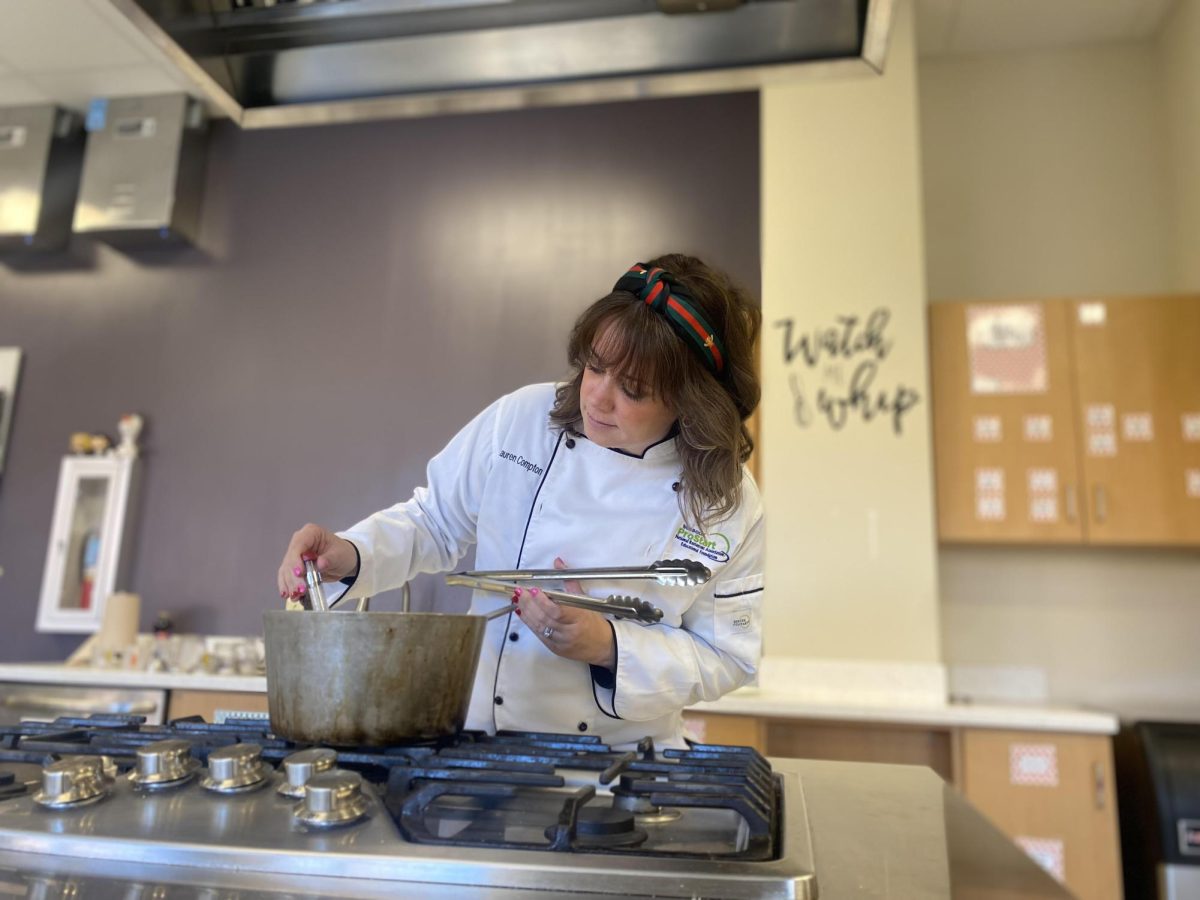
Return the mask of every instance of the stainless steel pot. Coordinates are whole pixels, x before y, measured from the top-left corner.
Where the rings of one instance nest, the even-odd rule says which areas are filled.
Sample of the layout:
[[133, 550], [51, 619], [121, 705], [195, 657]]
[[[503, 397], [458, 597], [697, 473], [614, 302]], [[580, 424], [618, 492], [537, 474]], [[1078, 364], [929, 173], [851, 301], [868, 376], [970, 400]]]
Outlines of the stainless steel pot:
[[450, 734], [463, 729], [488, 616], [401, 612], [304, 612], [271, 610], [264, 613], [264, 624], [269, 714], [273, 732], [296, 741], [338, 745], [383, 745]]

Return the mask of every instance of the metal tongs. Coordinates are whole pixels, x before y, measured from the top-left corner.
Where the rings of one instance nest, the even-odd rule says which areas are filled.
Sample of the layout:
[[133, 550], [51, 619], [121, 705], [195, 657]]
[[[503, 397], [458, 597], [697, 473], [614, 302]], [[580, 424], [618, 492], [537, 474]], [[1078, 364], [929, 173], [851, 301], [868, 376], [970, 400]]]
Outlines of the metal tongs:
[[[658, 623], [663, 617], [663, 611], [644, 600], [632, 596], [614, 595], [601, 599], [554, 589], [541, 589], [544, 595], [563, 605], [609, 614], [619, 618], [631, 618], [649, 624]], [[459, 585], [511, 597], [518, 584], [484, 577], [486, 573], [463, 572], [445, 575], [447, 585]], [[556, 570], [561, 578], [563, 573], [570, 570]], [[497, 613], [504, 612], [502, 607]]]
[[[317, 568], [315, 559], [307, 558], [303, 560], [307, 591], [313, 611], [329, 611], [345, 597], [345, 593], [331, 602], [326, 601], [321, 576]], [[363, 597], [356, 600], [355, 611], [368, 611], [370, 597]], [[407, 583], [404, 587], [405, 595], [404, 610], [408, 611], [408, 588]]]
[[475, 578], [514, 581], [577, 580], [653, 580], [662, 585], [671, 586], [693, 586], [706, 583], [711, 578], [711, 570], [697, 561], [684, 559], [660, 560], [648, 566], [629, 566], [565, 569], [545, 569], [474, 571], [457, 574]]

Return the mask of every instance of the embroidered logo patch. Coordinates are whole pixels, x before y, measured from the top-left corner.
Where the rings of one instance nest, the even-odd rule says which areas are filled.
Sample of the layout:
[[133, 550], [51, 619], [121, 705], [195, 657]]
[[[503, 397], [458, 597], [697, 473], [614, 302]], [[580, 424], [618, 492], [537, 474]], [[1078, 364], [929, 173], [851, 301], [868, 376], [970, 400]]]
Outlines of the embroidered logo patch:
[[682, 525], [677, 532], [675, 539], [683, 549], [699, 554], [710, 560], [717, 562], [729, 562], [731, 547], [728, 537], [720, 533], [713, 533], [705, 536]]
[[525, 469], [535, 476], [540, 476], [544, 471], [542, 467], [527, 459], [521, 456], [502, 449], [498, 452], [500, 458], [513, 463]]
[[731, 620], [730, 627], [733, 632], [744, 632], [750, 629], [752, 621], [752, 616], [749, 608], [745, 608], [736, 611]]

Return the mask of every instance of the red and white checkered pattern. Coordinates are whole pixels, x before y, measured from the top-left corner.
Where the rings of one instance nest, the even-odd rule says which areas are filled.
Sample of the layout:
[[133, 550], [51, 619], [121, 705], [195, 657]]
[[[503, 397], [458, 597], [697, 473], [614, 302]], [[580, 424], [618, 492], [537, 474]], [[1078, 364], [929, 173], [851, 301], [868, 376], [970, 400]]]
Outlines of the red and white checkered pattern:
[[1010, 783], [1017, 785], [1056, 787], [1059, 783], [1056, 746], [1052, 744], [1011, 744], [1009, 748], [1010, 772]]

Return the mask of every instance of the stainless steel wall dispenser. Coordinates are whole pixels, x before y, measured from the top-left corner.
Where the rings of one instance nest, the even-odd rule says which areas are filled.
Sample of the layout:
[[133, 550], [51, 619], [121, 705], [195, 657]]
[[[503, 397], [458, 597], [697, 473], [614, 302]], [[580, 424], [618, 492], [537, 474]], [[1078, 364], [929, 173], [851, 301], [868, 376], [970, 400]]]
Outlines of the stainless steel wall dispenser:
[[57, 250], [65, 247], [70, 238], [72, 217], [79, 186], [84, 144], [84, 133], [77, 115], [49, 104], [0, 108], [0, 251]]
[[195, 243], [198, 237], [207, 135], [203, 106], [183, 93], [146, 96], [96, 99], [90, 104], [85, 124], [88, 135], [79, 195], [74, 214], [74, 230], [117, 245], [133, 246], [171, 242]]

